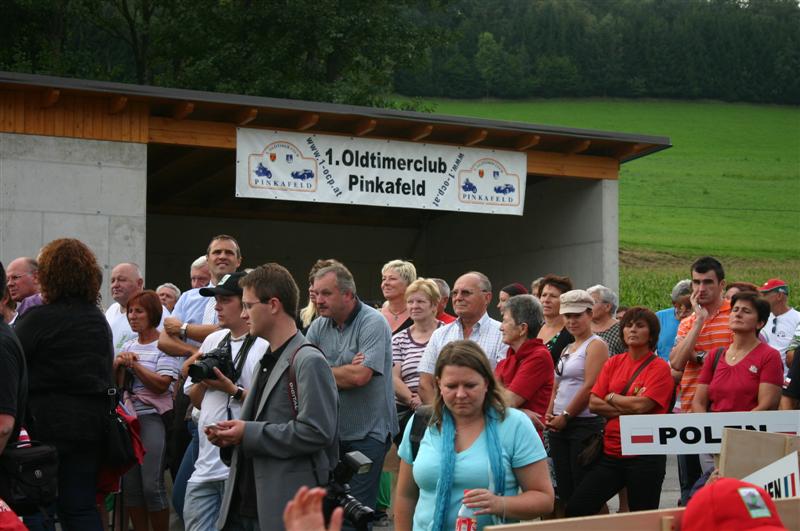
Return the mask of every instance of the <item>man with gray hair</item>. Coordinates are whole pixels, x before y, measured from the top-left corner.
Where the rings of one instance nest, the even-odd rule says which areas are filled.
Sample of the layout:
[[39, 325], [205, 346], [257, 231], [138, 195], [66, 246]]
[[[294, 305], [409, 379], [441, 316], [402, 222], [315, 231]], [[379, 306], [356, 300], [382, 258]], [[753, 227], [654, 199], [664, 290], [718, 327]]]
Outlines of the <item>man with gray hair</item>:
[[167, 307], [170, 312], [172, 312], [181, 294], [180, 289], [175, 284], [167, 282], [158, 286], [156, 292], [163, 306]]
[[438, 278], [431, 278], [429, 279], [436, 283], [440, 293], [440, 299], [438, 303], [436, 319], [446, 324], [448, 324], [456, 320], [456, 317], [445, 312], [445, 310], [450, 298], [450, 287], [445, 280]]
[[205, 255], [201, 255], [191, 264], [190, 273], [191, 289], [197, 289], [207, 287], [211, 280], [211, 274], [209, 270], [207, 256]]
[[339, 391], [340, 405], [339, 430], [340, 456], [358, 450], [373, 461], [368, 473], [354, 475], [350, 482], [352, 496], [368, 507], [375, 508], [384, 458], [398, 429], [392, 377], [391, 331], [387, 322], [379, 312], [361, 302], [356, 295], [356, 286], [351, 273], [344, 265], [337, 263], [320, 269], [314, 276], [313, 285], [319, 317], [311, 325], [307, 334], [308, 341], [319, 346], [331, 367]]
[[657, 347], [657, 354], [662, 358], [669, 362], [669, 355], [674, 345], [680, 321], [691, 313], [691, 305], [689, 298], [692, 292], [692, 284], [690, 279], [679, 280], [673, 288], [671, 294], [672, 307], [663, 309], [656, 312], [661, 327]]
[[456, 280], [452, 293], [453, 308], [458, 318], [453, 322], [434, 331], [419, 363], [418, 370], [420, 374], [419, 395], [425, 404], [432, 404], [435, 394], [433, 376], [437, 359], [443, 347], [453, 341], [467, 339], [474, 341], [480, 346], [487, 356], [493, 369], [501, 359], [505, 358], [507, 348], [502, 341], [502, 336], [499, 322], [489, 317], [487, 310], [492, 298], [492, 286], [487, 276], [480, 272], [472, 271], [461, 276]]

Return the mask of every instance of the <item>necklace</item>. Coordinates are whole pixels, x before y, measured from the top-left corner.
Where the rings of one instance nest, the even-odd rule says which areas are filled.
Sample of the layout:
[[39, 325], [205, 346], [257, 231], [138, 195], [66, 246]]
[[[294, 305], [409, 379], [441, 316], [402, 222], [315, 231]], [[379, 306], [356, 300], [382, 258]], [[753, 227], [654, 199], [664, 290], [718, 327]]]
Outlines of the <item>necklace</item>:
[[389, 306], [387, 305], [386, 310], [393, 316], [395, 321], [399, 320], [399, 317], [405, 313], [406, 313], [407, 309], [403, 309], [403, 310], [397, 313], [393, 312]]

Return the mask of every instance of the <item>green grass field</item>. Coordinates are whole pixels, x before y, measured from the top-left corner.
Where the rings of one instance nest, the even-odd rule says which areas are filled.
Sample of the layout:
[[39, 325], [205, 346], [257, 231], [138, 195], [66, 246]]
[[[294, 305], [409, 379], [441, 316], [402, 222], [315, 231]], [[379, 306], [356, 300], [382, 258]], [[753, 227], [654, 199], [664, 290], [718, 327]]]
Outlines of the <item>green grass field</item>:
[[581, 100], [477, 101], [437, 100], [435, 112], [543, 124], [667, 136], [673, 143], [673, 148], [622, 165], [619, 190], [621, 267], [621, 298], [624, 303], [662, 307], [669, 303], [667, 294], [676, 280], [685, 276], [691, 259], [707, 253], [724, 259], [730, 279], [760, 283], [770, 276], [782, 276], [795, 288], [791, 298], [795, 305], [800, 305], [800, 131], [800, 107], [720, 103], [643, 100], [585, 99]]

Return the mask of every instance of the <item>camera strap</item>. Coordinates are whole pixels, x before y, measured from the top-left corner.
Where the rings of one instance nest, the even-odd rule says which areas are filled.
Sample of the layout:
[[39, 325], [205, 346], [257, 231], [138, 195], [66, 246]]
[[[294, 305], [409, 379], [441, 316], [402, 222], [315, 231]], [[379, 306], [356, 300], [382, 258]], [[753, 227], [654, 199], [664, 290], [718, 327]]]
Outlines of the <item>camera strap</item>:
[[[302, 348], [307, 347], [314, 348], [322, 353], [321, 349], [312, 343], [306, 343], [300, 345], [291, 356], [289, 360], [289, 371], [288, 394], [289, 400], [292, 408], [294, 419], [297, 419], [299, 404], [297, 384], [296, 373], [294, 365], [295, 357]], [[313, 455], [309, 455], [309, 459], [312, 467], [312, 470], [317, 486], [323, 486], [319, 479], [319, 477]]]
[[[239, 351], [234, 360], [234, 368], [233, 383], [237, 384], [243, 370], [246, 359], [250, 349], [256, 341], [256, 337], [247, 334]], [[233, 413], [230, 404], [233, 397], [229, 395], [226, 407], [227, 420], [233, 420]], [[230, 352], [231, 335], [233, 333], [229, 332], [219, 345], [218, 348], [221, 348], [226, 341]]]

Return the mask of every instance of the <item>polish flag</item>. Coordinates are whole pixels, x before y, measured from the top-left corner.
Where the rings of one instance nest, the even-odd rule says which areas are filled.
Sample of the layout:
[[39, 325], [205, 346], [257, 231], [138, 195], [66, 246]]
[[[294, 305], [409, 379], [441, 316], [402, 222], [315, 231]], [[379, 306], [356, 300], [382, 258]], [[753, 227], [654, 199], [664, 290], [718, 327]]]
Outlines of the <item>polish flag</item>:
[[648, 443], [654, 443], [654, 438], [652, 429], [643, 429], [633, 429], [631, 432], [631, 444]]

